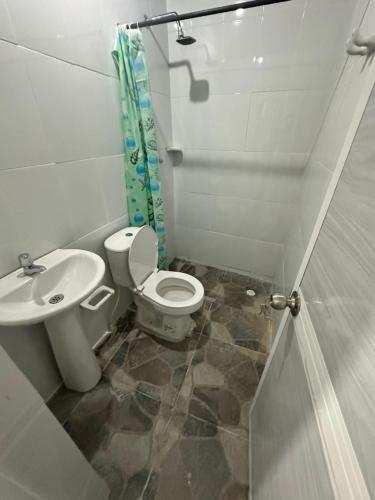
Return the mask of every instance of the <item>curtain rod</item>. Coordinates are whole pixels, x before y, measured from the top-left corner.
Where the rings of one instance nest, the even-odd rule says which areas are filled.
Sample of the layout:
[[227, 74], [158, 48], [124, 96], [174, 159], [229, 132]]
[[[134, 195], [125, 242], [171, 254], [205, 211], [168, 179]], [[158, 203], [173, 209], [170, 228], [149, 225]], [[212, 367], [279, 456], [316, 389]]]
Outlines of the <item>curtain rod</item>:
[[241, 9], [245, 9], [268, 5], [286, 2], [291, 0], [250, 0], [228, 5], [221, 7], [213, 8], [197, 11], [185, 13], [180, 15], [175, 13], [170, 13], [149, 18], [142, 21], [125, 24], [131, 29], [142, 28], [179, 21], [213, 15], [223, 13], [234, 11]]

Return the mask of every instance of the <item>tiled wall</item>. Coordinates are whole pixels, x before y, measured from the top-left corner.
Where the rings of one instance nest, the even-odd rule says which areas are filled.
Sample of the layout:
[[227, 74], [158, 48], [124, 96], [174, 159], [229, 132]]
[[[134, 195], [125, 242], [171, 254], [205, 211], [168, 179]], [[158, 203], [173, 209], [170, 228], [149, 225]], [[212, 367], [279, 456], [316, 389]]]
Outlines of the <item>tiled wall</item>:
[[10, 500], [74, 499], [107, 500], [109, 493], [107, 485], [97, 474], [46, 406], [39, 395], [0, 346], [0, 393], [1, 407], [0, 430], [0, 498]]
[[[345, 41], [351, 31], [353, 13], [356, 3], [345, 0], [295, 0], [288, 3], [191, 20], [184, 23], [184, 29], [198, 40], [196, 44], [185, 47], [175, 43], [176, 33], [172, 24], [169, 28], [169, 39], [173, 132], [175, 145], [183, 148], [184, 160], [175, 169], [175, 201], [177, 254], [193, 260], [237, 269], [268, 277], [276, 275], [282, 260], [292, 212], [296, 206], [306, 165], [346, 58]], [[228, 2], [215, 0], [168, 0], [168, 10], [185, 11], [212, 7]]]
[[[362, 97], [368, 86], [369, 75], [371, 71], [370, 66], [364, 66], [364, 59], [352, 56], [347, 59], [343, 71], [327, 113], [325, 120], [311, 154], [303, 176], [294, 214], [291, 223], [291, 229], [287, 236], [283, 261], [280, 266], [275, 281], [279, 287], [283, 286], [287, 294], [292, 289], [300, 265], [309, 243], [323, 201], [335, 170], [340, 167], [339, 163], [341, 154], [348, 134], [358, 106], [363, 108]], [[369, 2], [365, 0], [357, 0], [353, 5], [353, 26], [361, 26], [361, 32], [365, 36], [370, 36], [374, 29], [373, 21], [375, 13], [374, 3], [370, 3], [367, 12], [366, 8]], [[361, 23], [362, 18], [365, 11], [366, 15]]]
[[[128, 223], [124, 181], [123, 149], [121, 136], [118, 82], [111, 55], [117, 22], [133, 21], [166, 10], [165, 0], [49, 0], [0, 0], [0, 277], [18, 267], [17, 255], [25, 250], [37, 257], [56, 248], [70, 246], [96, 251], [104, 256], [103, 242], [106, 237]], [[169, 160], [165, 153], [165, 145], [171, 142], [170, 84], [168, 66], [168, 37], [166, 27], [159, 27], [145, 33], [152, 91], [160, 135], [166, 207], [170, 252], [173, 259], [173, 176]], [[49, 349], [43, 328], [0, 329], [0, 341], [22, 367], [44, 396], [48, 396], [59, 380], [53, 363], [48, 357]], [[102, 331], [91, 335], [90, 340], [94, 343]], [[34, 353], [32, 362], [27, 358], [26, 351]]]

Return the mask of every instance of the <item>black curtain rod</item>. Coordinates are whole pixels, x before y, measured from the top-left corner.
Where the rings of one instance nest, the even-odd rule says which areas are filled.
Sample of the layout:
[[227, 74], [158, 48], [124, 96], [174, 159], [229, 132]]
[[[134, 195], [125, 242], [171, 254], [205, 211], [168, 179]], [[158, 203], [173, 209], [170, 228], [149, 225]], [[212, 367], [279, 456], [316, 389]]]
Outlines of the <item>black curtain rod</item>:
[[179, 15], [172, 13], [157, 16], [138, 22], [125, 24], [131, 29], [142, 28], [179, 21], [207, 16], [229, 12], [238, 10], [239, 9], [245, 9], [280, 3], [286, 2], [291, 0], [251, 0], [220, 7], [191, 12]]

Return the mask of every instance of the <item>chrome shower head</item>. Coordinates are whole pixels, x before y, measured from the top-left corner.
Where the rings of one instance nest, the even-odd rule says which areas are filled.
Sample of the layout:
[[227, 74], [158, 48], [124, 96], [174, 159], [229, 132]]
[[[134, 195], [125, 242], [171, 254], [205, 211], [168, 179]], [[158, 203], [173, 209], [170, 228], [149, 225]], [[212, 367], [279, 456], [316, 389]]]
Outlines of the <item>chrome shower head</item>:
[[178, 43], [182, 45], [190, 45], [196, 42], [196, 39], [190, 36], [181, 35], [180, 34], [176, 40], [177, 42]]
[[183, 31], [182, 26], [179, 20], [177, 20], [178, 34], [178, 38], [177, 36], [176, 42], [182, 45], [190, 45], [196, 42], [196, 39], [191, 36], [187, 35], [186, 37]]

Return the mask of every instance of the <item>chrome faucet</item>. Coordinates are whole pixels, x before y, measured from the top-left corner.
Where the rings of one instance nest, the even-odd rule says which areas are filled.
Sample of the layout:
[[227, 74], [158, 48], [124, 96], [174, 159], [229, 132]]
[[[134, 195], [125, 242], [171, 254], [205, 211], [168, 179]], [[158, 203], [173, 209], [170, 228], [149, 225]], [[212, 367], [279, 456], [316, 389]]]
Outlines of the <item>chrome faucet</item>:
[[23, 268], [24, 274], [26, 276], [32, 276], [36, 274], [40, 273], [46, 270], [46, 266], [35, 265], [33, 260], [30, 254], [28, 253], [23, 253], [18, 256], [18, 259], [21, 267]]

